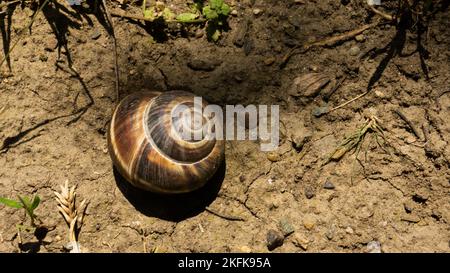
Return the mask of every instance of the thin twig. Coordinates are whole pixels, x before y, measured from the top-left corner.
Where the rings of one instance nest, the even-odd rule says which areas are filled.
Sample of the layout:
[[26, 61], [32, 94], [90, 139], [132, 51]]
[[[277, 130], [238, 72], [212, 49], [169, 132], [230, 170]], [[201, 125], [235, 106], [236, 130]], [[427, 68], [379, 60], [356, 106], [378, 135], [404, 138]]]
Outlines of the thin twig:
[[229, 215], [225, 215], [218, 212], [208, 207], [206, 207], [205, 210], [210, 213], [221, 218], [232, 221], [245, 221], [245, 219], [241, 217], [237, 216]]
[[395, 109], [394, 112], [404, 121], [405, 121], [412, 131], [415, 136], [421, 141], [423, 140], [420, 135], [419, 131], [418, 130], [414, 125], [411, 120], [407, 118], [403, 112], [402, 113], [400, 109]]
[[308, 50], [314, 47], [328, 46], [332, 46], [336, 44], [350, 39], [360, 34], [368, 29], [376, 26], [380, 24], [379, 19], [375, 22], [370, 24], [363, 25], [362, 27], [343, 33], [343, 34], [327, 38], [319, 41], [296, 46], [289, 51], [283, 58], [280, 66], [284, 66], [287, 61], [292, 57], [297, 49], [302, 49], [301, 53], [305, 53]]
[[369, 6], [372, 11], [376, 14], [382, 17], [387, 20], [392, 21], [396, 18], [390, 15], [380, 11], [374, 7], [373, 6]]
[[110, 12], [109, 11], [107, 7], [106, 2], [105, 0], [102, 0], [102, 2], [106, 15], [108, 21], [111, 28], [111, 36], [113, 40], [114, 55], [115, 69], [115, 80], [116, 102], [118, 102], [120, 97], [119, 96], [119, 91], [120, 93], [119, 86], [119, 68], [118, 61], [117, 44], [117, 40], [116, 40], [114, 27]]
[[359, 95], [348, 101], [340, 105], [335, 107], [328, 111], [329, 112], [331, 112], [346, 106], [347, 105], [363, 97], [369, 93], [371, 91], [369, 90], [365, 92], [364, 93]]

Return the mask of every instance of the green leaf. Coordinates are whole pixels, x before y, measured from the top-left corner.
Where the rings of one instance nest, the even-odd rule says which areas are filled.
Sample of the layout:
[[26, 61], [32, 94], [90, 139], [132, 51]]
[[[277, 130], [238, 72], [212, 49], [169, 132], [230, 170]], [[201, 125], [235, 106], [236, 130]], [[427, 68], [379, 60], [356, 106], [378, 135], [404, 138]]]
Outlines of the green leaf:
[[226, 17], [227, 16], [230, 14], [231, 10], [230, 6], [224, 3], [221, 8], [221, 12], [220, 13], [224, 16]]
[[31, 210], [34, 211], [38, 206], [40, 202], [40, 197], [36, 195], [33, 200], [31, 206]]
[[216, 29], [216, 31], [211, 35], [211, 39], [215, 42], [217, 42], [219, 39], [221, 35], [221, 32], [220, 31]]
[[193, 13], [181, 13], [175, 18], [179, 21], [184, 23], [189, 22], [195, 21], [198, 17], [198, 15]]
[[203, 15], [209, 20], [214, 20], [218, 18], [218, 15], [216, 11], [210, 8], [212, 7], [209, 6], [205, 6], [203, 9]]
[[223, 4], [224, 4], [224, 0], [210, 0], [209, 2], [212, 9], [216, 10], [220, 10]]
[[155, 17], [153, 9], [147, 9], [143, 11], [144, 18], [152, 20], [156, 19], [155, 18]]
[[26, 209], [29, 210], [27, 209], [31, 208], [31, 203], [28, 197], [25, 196], [23, 197], [20, 196], [18, 197], [21, 202]]
[[23, 207], [23, 206], [20, 202], [13, 200], [5, 198], [0, 197], [0, 203], [1, 203], [7, 206], [14, 208], [18, 208], [18, 209]]
[[176, 15], [168, 8], [167, 7], [163, 10], [162, 14], [164, 19], [168, 21], [175, 19]]

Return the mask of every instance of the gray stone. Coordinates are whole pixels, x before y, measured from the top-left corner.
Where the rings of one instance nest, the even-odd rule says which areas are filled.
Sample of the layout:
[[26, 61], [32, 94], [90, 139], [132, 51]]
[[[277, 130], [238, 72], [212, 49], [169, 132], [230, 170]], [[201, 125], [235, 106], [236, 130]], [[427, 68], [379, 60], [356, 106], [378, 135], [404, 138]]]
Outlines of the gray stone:
[[328, 180], [324, 183], [324, 186], [322, 186], [326, 189], [332, 190], [336, 188], [335, 187], [333, 183]]
[[280, 229], [285, 237], [289, 236], [290, 234], [294, 233], [295, 229], [294, 228], [290, 222], [287, 218], [283, 218], [279, 221], [279, 225]]
[[305, 195], [306, 198], [309, 199], [313, 198], [315, 196], [315, 192], [313, 188], [309, 186], [306, 186], [304, 191]]
[[284, 242], [284, 236], [278, 231], [272, 229], [268, 231], [266, 238], [266, 244], [269, 251], [271, 251], [278, 247], [282, 246]]
[[381, 243], [377, 241], [372, 241], [367, 244], [367, 252], [370, 253], [381, 253]]

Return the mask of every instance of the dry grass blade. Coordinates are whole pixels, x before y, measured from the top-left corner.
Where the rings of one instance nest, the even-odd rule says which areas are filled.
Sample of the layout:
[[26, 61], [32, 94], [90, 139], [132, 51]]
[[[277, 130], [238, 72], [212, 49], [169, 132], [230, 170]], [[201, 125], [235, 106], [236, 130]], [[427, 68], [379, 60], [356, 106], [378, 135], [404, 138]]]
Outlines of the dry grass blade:
[[77, 237], [81, 229], [83, 222], [85, 211], [87, 207], [87, 201], [83, 200], [77, 207], [76, 202], [76, 187], [72, 186], [70, 189], [68, 183], [67, 179], [62, 187], [61, 185], [61, 193], [54, 192], [55, 196], [58, 203], [58, 209], [62, 215], [64, 219], [69, 226], [69, 240], [72, 247], [71, 252], [80, 252], [79, 245], [77, 241]]
[[375, 116], [371, 116], [365, 123], [365, 124], [354, 132], [341, 143], [326, 160], [322, 165], [323, 166], [332, 161], [337, 161], [341, 159], [346, 153], [354, 149], [356, 153], [356, 157], [358, 157], [358, 154], [361, 148], [362, 143], [366, 137], [367, 133], [374, 133], [377, 140], [377, 143], [381, 146], [379, 142], [377, 137], [379, 136], [383, 139], [385, 139], [384, 134], [384, 130], [379, 124], [379, 120]]
[[2, 106], [1, 108], [0, 106], [0, 117], [6, 110], [6, 106]]

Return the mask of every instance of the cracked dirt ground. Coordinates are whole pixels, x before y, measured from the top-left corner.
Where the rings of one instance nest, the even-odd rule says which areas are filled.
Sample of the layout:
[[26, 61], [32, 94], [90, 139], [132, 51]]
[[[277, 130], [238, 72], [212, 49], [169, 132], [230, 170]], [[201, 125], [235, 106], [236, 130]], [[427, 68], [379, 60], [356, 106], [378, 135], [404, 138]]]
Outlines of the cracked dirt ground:
[[[202, 27], [183, 30], [173, 29], [160, 41], [152, 42], [150, 34], [157, 36], [150, 25], [114, 17], [121, 78], [121, 96], [144, 89], [168, 90], [183, 89], [193, 92], [216, 104], [279, 104], [282, 124], [282, 144], [275, 154], [261, 153], [259, 144], [250, 141], [228, 142], [226, 148], [226, 165], [211, 183], [195, 195], [162, 197], [135, 191], [114, 174], [106, 145], [106, 130], [114, 104], [114, 65], [111, 40], [104, 26], [104, 18], [88, 12], [81, 16], [70, 7], [44, 10], [33, 25], [31, 34], [25, 35], [11, 55], [12, 75], [1, 79], [0, 88], [0, 166], [0, 196], [13, 197], [38, 193], [43, 202], [36, 211], [43, 223], [53, 227], [40, 244], [33, 235], [23, 235], [23, 251], [62, 252], [67, 242], [67, 225], [57, 211], [53, 193], [66, 179], [77, 188], [77, 195], [90, 201], [79, 239], [84, 252], [267, 252], [266, 235], [270, 229], [279, 230], [281, 223], [290, 225], [294, 230], [274, 252], [366, 252], [369, 242], [378, 241], [383, 252], [450, 252], [450, 230], [450, 68], [450, 22], [448, 6], [435, 14], [423, 44], [429, 54], [425, 60], [428, 76], [424, 74], [423, 63], [417, 47], [417, 33], [411, 30], [399, 31], [389, 23], [365, 30], [358, 42], [353, 39], [328, 47], [316, 47], [304, 53], [294, 54], [282, 68], [279, 61], [297, 43], [321, 39], [351, 30], [375, 19], [362, 1], [263, 1], [251, 1], [233, 1], [237, 14], [229, 18], [230, 27], [217, 44], [209, 42], [201, 35]], [[321, 72], [338, 81], [346, 76], [342, 85], [329, 98], [329, 105], [336, 106], [359, 95], [371, 84], [371, 92], [355, 102], [320, 117], [310, 114], [325, 102], [321, 96], [298, 101], [288, 95], [295, 78], [310, 71]], [[357, 161], [354, 154], [348, 153], [341, 160], [320, 166], [340, 143], [372, 115], [379, 119], [389, 145], [382, 149], [370, 135], [364, 141]], [[19, 252], [15, 226], [24, 219], [23, 212], [0, 206], [0, 252]], [[12, 36], [29, 22], [31, 10], [15, 8], [12, 18]], [[56, 34], [64, 36], [62, 47], [59, 61]], [[175, 10], [185, 8], [185, 1], [170, 1]], [[125, 12], [139, 14], [138, 4], [130, 4]], [[207, 69], [191, 66], [192, 61], [208, 65]], [[116, 1], [111, 1], [110, 10], [121, 10]], [[396, 113], [399, 108], [411, 125]], [[75, 70], [68, 67], [69, 54]], [[263, 11], [257, 15], [252, 11], [256, 8]], [[323, 187], [328, 180], [334, 187]], [[6, 65], [1, 70], [7, 74]]]

